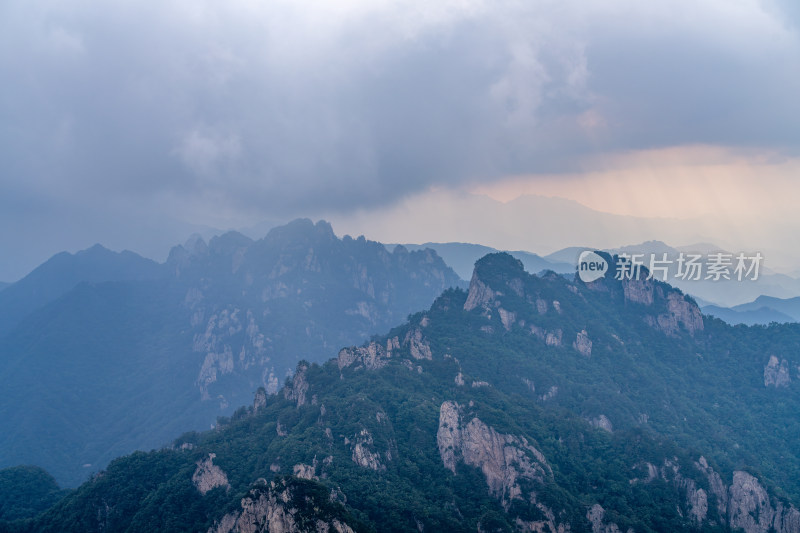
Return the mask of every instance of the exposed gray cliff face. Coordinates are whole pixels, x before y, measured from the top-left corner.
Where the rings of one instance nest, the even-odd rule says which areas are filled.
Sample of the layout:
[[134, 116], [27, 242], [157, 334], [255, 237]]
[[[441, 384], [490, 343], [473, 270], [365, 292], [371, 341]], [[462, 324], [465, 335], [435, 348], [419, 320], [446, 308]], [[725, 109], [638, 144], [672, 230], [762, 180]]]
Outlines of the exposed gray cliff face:
[[709, 491], [716, 502], [716, 509], [718, 516], [724, 519], [727, 515], [728, 503], [727, 488], [722, 480], [720, 475], [709, 466], [706, 459], [702, 455], [694, 465], [697, 469], [704, 473], [709, 485]]
[[253, 407], [253, 411], [257, 412], [266, 406], [267, 395], [266, 391], [263, 387], [259, 387], [254, 397]]
[[685, 494], [683, 505], [694, 523], [699, 526], [705, 523], [712, 525], [722, 523], [733, 529], [740, 528], [747, 533], [800, 533], [800, 512], [793, 506], [787, 506], [770, 498], [766, 490], [755, 477], [745, 471], [734, 471], [731, 486], [726, 486], [717, 472], [712, 469], [703, 456], [693, 466], [705, 476], [708, 482], [708, 491], [698, 486], [695, 480], [684, 475], [676, 461], [666, 459], [660, 470], [648, 463], [648, 480], [631, 480], [649, 482], [657, 478], [661, 478], [673, 484]]
[[[462, 461], [466, 464], [480, 468], [485, 477], [490, 494], [499, 499], [507, 509], [512, 499], [524, 499], [519, 481], [523, 479], [540, 483], [552, 473], [542, 453], [530, 444], [525, 438], [500, 433], [474, 416], [468, 423], [463, 424], [460, 406], [456, 402], [446, 401], [441, 405], [439, 427], [437, 434], [437, 443], [444, 466], [455, 474], [457, 462]], [[533, 495], [527, 495], [527, 500]]]
[[211, 490], [218, 487], [231, 488], [226, 475], [222, 469], [212, 463], [217, 454], [212, 453], [205, 459], [198, 462], [196, 470], [192, 477], [193, 485], [204, 495]]
[[561, 329], [557, 329], [549, 331], [532, 324], [529, 328], [531, 333], [540, 340], [544, 341], [547, 346], [558, 347], [562, 346], [563, 332]]
[[755, 477], [746, 472], [736, 471], [733, 475], [733, 481], [729, 489], [729, 525], [733, 528], [741, 528], [747, 533], [765, 533], [772, 531], [779, 533], [795, 533], [800, 531], [800, 512], [792, 506], [785, 508], [781, 502], [773, 506], [766, 491]]
[[563, 333], [561, 329], [556, 330], [551, 332], [547, 332], [545, 339], [546, 346], [560, 347], [562, 344]]
[[209, 529], [207, 533], [297, 533], [304, 532], [327, 533], [355, 533], [349, 525], [323, 511], [313, 502], [297, 502], [294, 489], [285, 482], [272, 482], [267, 485], [262, 479], [241, 502], [241, 510], [226, 514]]
[[680, 332], [682, 328], [692, 335], [696, 332], [704, 330], [704, 325], [701, 312], [698, 306], [687, 299], [688, 298], [677, 291], [667, 293], [667, 312], [654, 317], [650, 315], [644, 317], [646, 322], [660, 331], [669, 336], [675, 336]]
[[502, 324], [507, 331], [509, 331], [516, 320], [516, 313], [505, 310], [502, 307], [497, 309], [500, 316]]
[[306, 396], [309, 386], [309, 385], [306, 379], [306, 373], [308, 369], [308, 365], [299, 365], [293, 378], [291, 387], [285, 387], [283, 390], [284, 397], [287, 399], [296, 401], [298, 407], [305, 405], [306, 401]]
[[613, 432], [613, 426], [611, 422], [606, 415], [600, 413], [600, 415], [590, 420], [590, 424], [595, 427], [602, 429], [609, 432]]
[[665, 319], [661, 319], [664, 315], [659, 316], [659, 323], [665, 333], [668, 330], [673, 333], [677, 333], [678, 329], [678, 324], [682, 325], [690, 334], [703, 330], [704, 326], [702, 315], [697, 305], [687, 300], [685, 296], [677, 292], [671, 292], [667, 295], [668, 303], [667, 301], [668, 312]]
[[[316, 473], [316, 466], [302, 463], [299, 463], [293, 466], [293, 475], [298, 478], [310, 480], [317, 478]], [[314, 462], [316, 463], [316, 459]]]
[[652, 280], [640, 279], [624, 279], [622, 282], [624, 296], [627, 301], [638, 303], [649, 306], [654, 302], [654, 288], [655, 284]]
[[487, 285], [481, 281], [476, 272], [474, 272], [470, 282], [468, 296], [464, 306], [464, 311], [470, 311], [480, 306], [489, 307], [490, 305], [500, 293], [494, 291]]
[[592, 352], [592, 342], [590, 339], [586, 330], [582, 330], [577, 334], [576, 339], [573, 343], [573, 347], [582, 355], [586, 357], [590, 357]]
[[352, 366], [355, 368], [364, 367], [369, 370], [373, 370], [381, 368], [387, 364], [386, 360], [392, 356], [391, 344], [386, 348], [372, 341], [367, 347], [355, 347], [345, 348], [340, 351], [338, 355], [337, 362], [340, 370]]
[[[592, 533], [622, 533], [619, 527], [616, 523], [604, 521], [605, 515], [605, 510], [600, 504], [594, 504], [587, 512], [586, 517], [590, 524], [592, 529]], [[633, 533], [633, 529], [628, 529], [626, 533]]]
[[410, 351], [411, 356], [415, 359], [423, 359], [432, 360], [432, 353], [429, 344], [424, 338], [420, 328], [414, 328], [408, 332], [404, 339], [403, 346], [408, 346]]
[[[407, 332], [401, 344], [398, 337], [394, 337], [388, 340], [385, 347], [375, 342], [371, 342], [367, 346], [344, 348], [338, 354], [337, 363], [340, 370], [350, 367], [354, 369], [365, 368], [369, 370], [376, 370], [385, 366], [396, 351], [406, 348], [412, 359], [423, 360], [431, 360], [433, 356], [429, 343], [423, 334], [421, 328], [415, 328]], [[422, 367], [418, 367], [420, 372]]]
[[767, 387], [771, 386], [776, 388], [781, 387], [788, 387], [791, 380], [787, 360], [785, 359], [779, 361], [775, 355], [771, 355], [767, 364], [764, 370], [764, 385]]
[[352, 444], [352, 460], [361, 467], [368, 468], [375, 471], [382, 471], [386, 470], [386, 466], [381, 461], [381, 457], [379, 453], [373, 450], [374, 442], [372, 434], [366, 429], [362, 429], [360, 433], [355, 438]]
[[624, 279], [622, 283], [625, 300], [647, 306], [652, 306], [656, 298], [660, 299], [666, 297], [667, 311], [655, 317], [651, 316], [646, 316], [647, 323], [666, 334], [673, 336], [677, 334], [682, 327], [691, 334], [704, 329], [702, 315], [698, 306], [690, 301], [678, 291], [671, 291], [665, 295], [661, 287], [657, 289], [654, 281], [646, 279]]
[[535, 305], [538, 313], [541, 315], [546, 314], [548, 310], [548, 305], [546, 301], [538, 297], [535, 301]]
[[[268, 376], [273, 377], [270, 373], [273, 369], [266, 366], [270, 359], [267, 355], [269, 340], [260, 332], [252, 311], [243, 312], [238, 307], [230, 306], [210, 315], [202, 332], [194, 334], [193, 351], [205, 355], [196, 382], [203, 399], [210, 399], [209, 389], [223, 376], [239, 371], [244, 371], [252, 367], [264, 368], [263, 385], [269, 389], [274, 388], [271, 392], [277, 391], [277, 382], [273, 388]], [[195, 293], [190, 290], [187, 296], [188, 305], [193, 309], [191, 324], [194, 328], [200, 327], [208, 313], [199, 303], [200, 299], [189, 299]]]

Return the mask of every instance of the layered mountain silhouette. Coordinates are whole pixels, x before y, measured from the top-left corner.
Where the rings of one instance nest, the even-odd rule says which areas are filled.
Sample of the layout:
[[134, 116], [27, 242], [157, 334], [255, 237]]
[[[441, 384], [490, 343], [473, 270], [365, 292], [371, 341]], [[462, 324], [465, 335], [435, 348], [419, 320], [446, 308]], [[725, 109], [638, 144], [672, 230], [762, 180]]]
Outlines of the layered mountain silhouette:
[[[415, 244], [404, 244], [403, 246], [410, 250], [423, 250], [427, 248], [434, 250], [463, 279], [469, 279], [473, 271], [475, 262], [483, 256], [500, 251], [494, 248], [477, 244], [453, 242], [447, 243], [433, 243], [429, 242], [421, 245]], [[575, 261], [580, 252], [576, 249], [575, 253], [570, 255], [566, 261], [550, 260], [542, 257], [537, 254], [525, 251], [509, 251], [508, 253], [521, 261], [528, 272], [537, 273], [546, 270], [567, 274], [575, 272]]]
[[358, 343], [403, 321], [408, 314], [429, 305], [444, 289], [463, 283], [431, 249], [411, 252], [401, 247], [389, 254], [382, 244], [359, 238], [337, 238], [328, 223], [297, 220], [255, 241], [232, 231], [206, 242], [198, 237], [174, 248], [163, 265], [128, 252], [115, 253], [98, 246], [78, 253], [57, 255], [0, 294], [0, 467], [27, 464], [41, 465], [63, 485], [75, 486], [120, 454], [161, 446], [185, 430], [211, 428], [217, 418], [250, 401], [259, 386], [274, 394], [301, 359], [320, 362], [335, 355], [342, 345]]

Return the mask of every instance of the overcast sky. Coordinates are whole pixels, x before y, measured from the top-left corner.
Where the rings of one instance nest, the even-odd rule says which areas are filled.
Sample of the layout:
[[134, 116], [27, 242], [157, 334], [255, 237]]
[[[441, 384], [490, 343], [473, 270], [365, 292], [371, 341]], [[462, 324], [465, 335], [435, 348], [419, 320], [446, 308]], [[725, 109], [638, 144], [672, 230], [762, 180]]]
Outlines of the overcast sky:
[[[345, 0], [341, 1], [171, 0], [148, 1], [4, 0], [0, 12], [0, 280], [14, 280], [57, 251], [79, 249], [97, 242], [156, 256], [202, 227], [228, 229], [303, 216], [336, 220], [348, 231], [378, 238], [417, 239], [425, 228], [449, 222], [428, 216], [423, 227], [407, 207], [413, 200], [450, 202], [445, 214], [470, 192], [507, 202], [524, 193], [566, 197], [603, 212], [641, 216], [751, 218], [741, 227], [755, 229], [741, 245], [758, 246], [760, 237], [780, 228], [800, 227], [794, 204], [800, 194], [800, 11], [795, 0], [596, 0], [565, 1]], [[466, 230], [454, 237], [474, 241]]]

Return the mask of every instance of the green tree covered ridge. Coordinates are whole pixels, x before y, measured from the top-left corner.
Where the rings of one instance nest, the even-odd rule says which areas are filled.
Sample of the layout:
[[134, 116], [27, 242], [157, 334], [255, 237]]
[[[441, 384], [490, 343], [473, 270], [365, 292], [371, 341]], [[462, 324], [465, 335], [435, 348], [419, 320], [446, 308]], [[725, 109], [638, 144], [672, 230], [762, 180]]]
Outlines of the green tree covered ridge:
[[[530, 276], [512, 257], [498, 253], [478, 261], [469, 291], [447, 290], [427, 312], [412, 315], [407, 323], [361, 347], [342, 349], [338, 358], [321, 365], [301, 363], [295, 375], [276, 396], [259, 392], [252, 407], [241, 409], [212, 432], [184, 434], [168, 449], [122, 457], [31, 524], [19, 524], [18, 531], [266, 531], [264, 517], [291, 516], [295, 530], [328, 530], [403, 531], [513, 531], [668, 531], [691, 530], [799, 531], [798, 425], [797, 352], [800, 329], [796, 326], [730, 327], [715, 319], [699, 318], [694, 303], [667, 285], [656, 282], [622, 283], [607, 277], [588, 285], [556, 275]], [[308, 504], [328, 493], [331, 508]]]

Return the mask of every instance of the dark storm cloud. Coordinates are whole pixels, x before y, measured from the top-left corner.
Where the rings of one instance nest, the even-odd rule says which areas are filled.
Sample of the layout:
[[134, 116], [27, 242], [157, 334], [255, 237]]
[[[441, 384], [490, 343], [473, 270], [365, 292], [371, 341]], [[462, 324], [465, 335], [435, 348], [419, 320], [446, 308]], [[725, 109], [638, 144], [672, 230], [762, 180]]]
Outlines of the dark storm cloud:
[[[171, 0], [160, 2], [9, 0], [0, 9], [0, 171], [5, 205], [16, 204], [16, 196], [59, 208], [34, 211], [38, 217], [58, 216], [62, 228], [77, 215], [87, 220], [74, 228], [131, 224], [132, 220], [164, 216], [216, 224], [239, 217], [282, 216], [379, 205], [433, 185], [452, 185], [517, 173], [558, 172], [579, 169], [584, 156], [611, 151], [700, 143], [766, 147], [793, 153], [798, 145], [799, 48], [794, 3], [708, 2], [437, 2], [434, 7], [413, 0], [382, 6], [374, 2], [215, 2]], [[0, 223], [25, 227], [25, 215], [10, 209], [0, 214]]]

